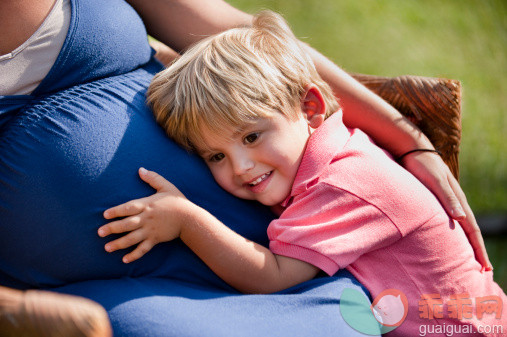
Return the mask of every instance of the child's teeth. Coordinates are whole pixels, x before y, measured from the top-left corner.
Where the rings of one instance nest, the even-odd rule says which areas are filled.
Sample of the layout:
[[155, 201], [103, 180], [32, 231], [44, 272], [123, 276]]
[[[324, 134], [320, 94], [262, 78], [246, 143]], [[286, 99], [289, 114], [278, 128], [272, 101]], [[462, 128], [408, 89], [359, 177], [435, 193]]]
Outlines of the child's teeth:
[[267, 173], [265, 174], [264, 174], [260, 177], [251, 183], [249, 184], [253, 186], [255, 186], [256, 185], [265, 179], [268, 175], [268, 173]]

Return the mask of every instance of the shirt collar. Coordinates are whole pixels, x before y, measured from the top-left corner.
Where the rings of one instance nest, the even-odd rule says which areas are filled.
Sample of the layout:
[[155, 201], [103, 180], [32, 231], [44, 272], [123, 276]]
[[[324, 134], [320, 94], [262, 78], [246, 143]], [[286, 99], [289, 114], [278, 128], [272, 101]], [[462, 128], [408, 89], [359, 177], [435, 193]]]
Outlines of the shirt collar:
[[342, 117], [342, 110], [339, 110], [326, 119], [324, 123], [313, 132], [309, 139], [292, 187], [290, 195], [282, 202], [281, 207], [287, 207], [290, 203], [292, 198], [297, 195], [307, 190], [310, 184], [321, 176], [321, 175], [335, 157], [337, 153], [341, 151], [350, 137], [350, 133], [347, 127], [343, 124]]

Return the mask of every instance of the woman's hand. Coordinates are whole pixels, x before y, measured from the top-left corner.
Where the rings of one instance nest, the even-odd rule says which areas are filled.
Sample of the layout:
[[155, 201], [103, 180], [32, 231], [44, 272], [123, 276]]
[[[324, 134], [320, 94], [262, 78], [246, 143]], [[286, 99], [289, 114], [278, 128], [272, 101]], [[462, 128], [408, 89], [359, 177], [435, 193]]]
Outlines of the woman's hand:
[[127, 248], [137, 244], [136, 248], [131, 252], [123, 257], [123, 263], [129, 263], [140, 258], [148, 252], [158, 243], [172, 240], [179, 237], [186, 217], [192, 204], [176, 187], [157, 173], [141, 168], [139, 172], [140, 178], [158, 191], [149, 197], [133, 200], [111, 208], [104, 212], [104, 218], [109, 219], [120, 217], [126, 218], [111, 222], [97, 229], [99, 236], [104, 237], [114, 233], [130, 232], [122, 237], [106, 244], [104, 249], [109, 252]]
[[482, 265], [484, 271], [492, 270], [492, 266], [487, 254], [485, 246], [480, 230], [473, 213], [468, 203], [465, 195], [458, 182], [452, 174], [450, 170], [439, 155], [429, 152], [414, 152], [403, 158], [402, 162], [403, 166], [415, 176], [431, 191], [435, 194], [450, 217], [458, 221], [466, 234], [474, 250], [477, 261]]

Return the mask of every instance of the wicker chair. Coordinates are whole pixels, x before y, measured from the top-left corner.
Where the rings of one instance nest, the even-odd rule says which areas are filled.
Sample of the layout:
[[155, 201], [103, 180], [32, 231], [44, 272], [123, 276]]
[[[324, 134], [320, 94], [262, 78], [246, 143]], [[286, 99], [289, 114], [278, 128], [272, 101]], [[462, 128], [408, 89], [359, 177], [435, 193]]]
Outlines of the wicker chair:
[[[404, 76], [392, 78], [355, 74], [355, 78], [396, 108], [423, 131], [442, 154], [443, 159], [457, 178], [459, 173], [458, 164], [459, 147], [461, 135], [461, 87], [460, 82], [453, 80], [412, 76]], [[88, 299], [46, 291], [34, 290], [22, 291], [0, 287], [0, 336], [54, 336], [71, 337], [76, 336], [107, 337], [113, 335], [106, 311], [98, 304]]]
[[455, 177], [459, 179], [459, 166], [458, 159], [461, 136], [461, 83], [456, 80], [416, 76], [382, 77], [368, 75], [356, 74], [353, 77], [392, 105], [425, 133], [436, 149], [440, 151], [443, 159]]

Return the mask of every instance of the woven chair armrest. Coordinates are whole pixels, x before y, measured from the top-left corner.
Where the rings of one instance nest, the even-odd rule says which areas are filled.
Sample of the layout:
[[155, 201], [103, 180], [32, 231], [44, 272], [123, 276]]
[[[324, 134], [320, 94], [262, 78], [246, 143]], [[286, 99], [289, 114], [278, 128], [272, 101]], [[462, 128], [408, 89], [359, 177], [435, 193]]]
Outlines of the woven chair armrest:
[[378, 95], [399, 111], [420, 129], [427, 136], [434, 146], [442, 155], [443, 160], [449, 167], [455, 177], [459, 179], [459, 164], [458, 160], [461, 137], [461, 83], [457, 80], [416, 76], [385, 77], [360, 74], [351, 74], [354, 78]]

